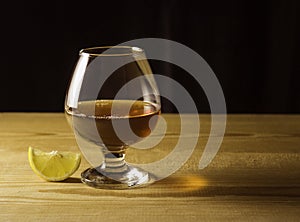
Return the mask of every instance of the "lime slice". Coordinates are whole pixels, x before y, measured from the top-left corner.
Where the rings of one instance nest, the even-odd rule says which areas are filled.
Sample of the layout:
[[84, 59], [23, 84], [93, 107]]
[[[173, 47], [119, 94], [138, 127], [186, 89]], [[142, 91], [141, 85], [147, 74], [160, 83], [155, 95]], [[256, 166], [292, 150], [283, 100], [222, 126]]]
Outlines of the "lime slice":
[[66, 179], [72, 175], [79, 167], [81, 160], [81, 155], [77, 153], [69, 152], [63, 152], [57, 151], [45, 152], [35, 148], [29, 147], [28, 152], [28, 157], [30, 165], [33, 171], [39, 176], [44, 179], [48, 181], [61, 181]]

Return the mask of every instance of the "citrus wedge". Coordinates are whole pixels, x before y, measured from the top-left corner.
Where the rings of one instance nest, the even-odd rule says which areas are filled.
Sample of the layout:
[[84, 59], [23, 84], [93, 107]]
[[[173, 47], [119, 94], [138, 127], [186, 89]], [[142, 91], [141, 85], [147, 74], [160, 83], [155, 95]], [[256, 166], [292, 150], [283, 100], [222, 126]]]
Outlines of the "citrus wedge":
[[66, 179], [72, 175], [78, 168], [80, 164], [81, 160], [81, 156], [79, 153], [67, 152], [63, 152], [57, 151], [45, 152], [35, 148], [29, 147], [28, 152], [28, 157], [30, 165], [33, 171], [39, 176], [44, 179], [48, 181], [61, 181]]

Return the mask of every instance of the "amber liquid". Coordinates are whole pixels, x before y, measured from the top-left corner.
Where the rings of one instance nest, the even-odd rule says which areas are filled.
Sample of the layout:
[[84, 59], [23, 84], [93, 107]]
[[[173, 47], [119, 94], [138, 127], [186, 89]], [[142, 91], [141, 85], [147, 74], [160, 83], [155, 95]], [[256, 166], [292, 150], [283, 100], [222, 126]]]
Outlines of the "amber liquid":
[[[120, 100], [98, 100], [96, 101], [88, 101], [80, 102], [77, 109], [67, 110], [66, 111], [67, 116], [71, 122], [75, 131], [82, 139], [87, 140], [99, 145], [105, 146], [108, 150], [116, 152], [126, 149], [127, 146], [137, 142], [151, 133], [151, 129], [155, 127], [157, 120], [157, 116], [160, 112], [160, 109], [155, 105], [151, 103], [142, 101]], [[120, 128], [121, 130], [121, 139], [118, 137]], [[119, 125], [116, 131], [113, 125]]]

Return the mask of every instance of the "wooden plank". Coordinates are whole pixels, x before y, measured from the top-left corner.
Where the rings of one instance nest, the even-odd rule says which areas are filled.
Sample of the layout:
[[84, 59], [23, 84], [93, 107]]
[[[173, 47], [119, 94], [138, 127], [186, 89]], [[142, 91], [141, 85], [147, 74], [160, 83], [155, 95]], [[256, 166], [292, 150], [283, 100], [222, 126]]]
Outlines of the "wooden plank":
[[[31, 221], [35, 220], [52, 221], [114, 220], [123, 221], [133, 220], [146, 221], [203, 221], [255, 221], [300, 221], [300, 215], [300, 115], [229, 115], [226, 134], [220, 150], [216, 157], [208, 167], [202, 170], [198, 170], [198, 163], [208, 138], [210, 126], [210, 120], [209, 115], [200, 115], [201, 125], [201, 134], [196, 148], [192, 156], [181, 169], [169, 177], [144, 188], [129, 190], [100, 190], [87, 187], [79, 181], [80, 172], [90, 165], [84, 159], [79, 169], [69, 180], [62, 182], [52, 183], [43, 181], [32, 172], [27, 161], [27, 147], [31, 146], [46, 149], [66, 150], [79, 151], [70, 128], [67, 123], [63, 114], [59, 113], [1, 113], [0, 118], [0, 211], [1, 221]], [[133, 162], [137, 161], [150, 162], [164, 157], [171, 151], [178, 138], [180, 127], [178, 116], [167, 113], [164, 117], [168, 123], [168, 130], [166, 136], [158, 148], [145, 151], [149, 155], [145, 155], [141, 150], [129, 149], [127, 159]]]

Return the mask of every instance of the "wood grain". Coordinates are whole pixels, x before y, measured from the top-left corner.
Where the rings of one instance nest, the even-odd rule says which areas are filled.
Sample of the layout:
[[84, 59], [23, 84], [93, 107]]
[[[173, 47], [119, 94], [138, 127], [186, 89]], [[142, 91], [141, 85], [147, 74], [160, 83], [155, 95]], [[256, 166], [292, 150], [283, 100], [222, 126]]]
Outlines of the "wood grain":
[[[131, 220], [142, 221], [300, 221], [300, 115], [229, 115], [226, 134], [219, 152], [210, 165], [202, 170], [198, 170], [198, 163], [208, 138], [210, 130], [210, 115], [200, 115], [201, 131], [197, 146], [192, 156], [176, 173], [165, 179], [144, 188], [129, 190], [100, 190], [87, 187], [80, 182], [80, 172], [90, 165], [84, 159], [79, 169], [72, 177], [65, 181], [53, 183], [44, 181], [35, 175], [30, 168], [27, 159], [27, 153], [28, 145], [46, 150], [69, 150], [79, 152], [75, 140], [63, 114], [59, 113], [1, 113], [0, 118], [0, 211], [1, 221], [127, 221]], [[151, 162], [164, 157], [171, 151], [178, 138], [180, 127], [177, 114], [165, 114], [164, 117], [168, 124], [167, 134], [158, 147], [145, 151], [132, 149], [128, 150], [127, 160], [131, 162]], [[191, 133], [190, 137], [198, 136]]]

